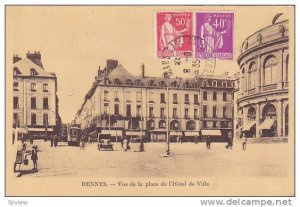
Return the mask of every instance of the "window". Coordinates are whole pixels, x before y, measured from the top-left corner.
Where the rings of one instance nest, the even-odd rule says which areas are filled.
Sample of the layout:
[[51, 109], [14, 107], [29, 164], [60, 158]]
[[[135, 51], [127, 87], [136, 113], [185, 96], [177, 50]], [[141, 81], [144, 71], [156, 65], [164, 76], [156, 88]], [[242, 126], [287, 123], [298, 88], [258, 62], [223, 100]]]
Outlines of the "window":
[[31, 90], [32, 92], [36, 92], [36, 83], [31, 83]]
[[142, 93], [139, 91], [137, 91], [136, 94], [136, 100], [137, 102], [141, 102], [142, 97]]
[[166, 121], [164, 120], [160, 120], [159, 123], [159, 128], [166, 128]]
[[185, 103], [188, 104], [189, 102], [189, 94], [185, 94]]
[[21, 74], [21, 73], [17, 67], [14, 67], [13, 71], [13, 75], [17, 75]]
[[216, 128], [217, 126], [216, 122], [217, 123], [218, 122], [214, 121], [213, 122], [213, 128]]
[[207, 105], [203, 105], [203, 117], [206, 118], [207, 118]]
[[277, 73], [278, 69], [278, 61], [275, 56], [269, 56], [264, 63], [264, 85], [267, 85], [272, 84], [276, 82]]
[[126, 85], [132, 85], [132, 81], [129, 79], [126, 80]]
[[159, 83], [160, 87], [165, 87], [165, 82], [164, 81], [160, 81]]
[[223, 118], [227, 118], [227, 110], [225, 106], [223, 108]]
[[225, 92], [223, 92], [223, 101], [227, 101], [227, 93]]
[[177, 104], [178, 103], [178, 99], [177, 94], [173, 94], [173, 104]]
[[47, 126], [49, 122], [48, 121], [48, 114], [43, 114], [43, 123], [46, 127]]
[[31, 109], [36, 109], [36, 98], [35, 97], [31, 97]]
[[198, 108], [194, 108], [194, 118], [198, 118]]
[[33, 113], [31, 115], [31, 125], [36, 125], [36, 115], [37, 114]]
[[198, 98], [198, 94], [194, 94], [194, 104], [198, 104], [199, 102]]
[[19, 101], [18, 97], [13, 97], [13, 109], [18, 109], [19, 107]]
[[166, 94], [162, 93], [160, 95], [160, 102], [162, 103], [166, 103], [165, 99], [165, 95]]
[[13, 126], [14, 128], [18, 127], [19, 123], [19, 118], [18, 113], [13, 113]]
[[185, 108], [185, 118], [189, 118], [189, 109], [187, 108]]
[[227, 82], [225, 81], [222, 82], [222, 87], [225, 88], [227, 88]]
[[104, 101], [108, 101], [108, 91], [104, 91]]
[[127, 104], [129, 105], [126, 105], [126, 116], [131, 116], [131, 105]]
[[132, 92], [128, 91], [126, 93], [126, 101], [129, 101], [127, 102], [131, 101], [131, 93]]
[[154, 86], [154, 81], [152, 80], [149, 81], [149, 86]]
[[136, 116], [141, 116], [141, 105], [137, 105], [136, 110]]
[[217, 101], [217, 92], [215, 91], [213, 91], [213, 101]]
[[109, 107], [108, 103], [105, 103], [104, 106], [104, 114], [108, 114], [109, 112]]
[[202, 124], [203, 122], [203, 128], [207, 128], [207, 121], [203, 121]]
[[154, 115], [153, 111], [153, 107], [149, 107], [149, 117], [153, 117]]
[[178, 117], [177, 112], [177, 108], [173, 108], [173, 117], [176, 118]]
[[172, 88], [173, 87], [177, 87], [177, 82], [175, 81], [171, 83]]
[[149, 92], [149, 102], [153, 102], [153, 92]]
[[256, 88], [255, 87], [256, 73], [256, 66], [255, 62], [252, 62], [250, 65], [248, 72], [248, 89]]
[[49, 109], [48, 102], [48, 98], [43, 98], [43, 109]]
[[213, 118], [217, 118], [217, 110], [216, 106], [213, 106]]
[[137, 86], [141, 86], [142, 84], [140, 79], [136, 80], [135, 82]]
[[114, 91], [114, 99], [117, 103], [119, 100], [118, 95], [118, 91]]
[[115, 115], [119, 115], [119, 104], [115, 104], [114, 107], [114, 113]]
[[217, 81], [213, 81], [212, 84], [213, 82], [213, 87], [217, 87]]
[[114, 79], [114, 85], [120, 85], [120, 80], [117, 78], [118, 79]]
[[18, 87], [18, 82], [13, 82], [13, 91], [18, 91], [19, 90]]
[[160, 115], [161, 117], [165, 117], [165, 108], [161, 107], [160, 110]]
[[43, 84], [43, 92], [48, 92], [48, 84]]
[[207, 101], [207, 91], [203, 91], [203, 100], [206, 101]]
[[31, 76], [35, 76], [38, 75], [38, 74], [35, 69], [31, 68], [33, 69], [30, 69], [30, 72]]

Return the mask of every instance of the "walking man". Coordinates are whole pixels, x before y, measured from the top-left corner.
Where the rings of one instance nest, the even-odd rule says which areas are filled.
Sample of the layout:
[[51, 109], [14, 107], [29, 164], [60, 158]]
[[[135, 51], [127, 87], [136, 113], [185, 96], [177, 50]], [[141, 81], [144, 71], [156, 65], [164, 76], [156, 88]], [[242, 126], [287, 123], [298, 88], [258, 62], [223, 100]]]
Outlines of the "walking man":
[[30, 136], [29, 140], [30, 138], [30, 145], [33, 145], [33, 136], [31, 134], [28, 136]]
[[209, 136], [208, 135], [205, 139], [206, 143], [206, 146], [209, 151], [210, 149], [211, 141]]
[[242, 144], [243, 150], [246, 150], [247, 138], [245, 134], [246, 133], [243, 133], [242, 140]]

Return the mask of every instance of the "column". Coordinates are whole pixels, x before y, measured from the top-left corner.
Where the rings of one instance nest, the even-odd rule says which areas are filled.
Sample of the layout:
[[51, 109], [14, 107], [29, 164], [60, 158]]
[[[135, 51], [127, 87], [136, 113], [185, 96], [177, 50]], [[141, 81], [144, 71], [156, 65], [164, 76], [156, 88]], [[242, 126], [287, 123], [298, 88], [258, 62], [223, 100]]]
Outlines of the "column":
[[283, 106], [282, 100], [277, 100], [277, 108], [276, 106], [277, 110], [276, 108], [277, 112], [277, 135], [278, 137], [282, 137], [282, 125], [283, 121], [282, 123], [283, 114], [282, 111], [283, 113], [282, 106], [283, 108], [282, 104]]
[[283, 65], [284, 67], [283, 60], [283, 51], [282, 48], [279, 52], [278, 64], [278, 68], [277, 75], [278, 73], [277, 82], [278, 82], [277, 87], [278, 89], [282, 89], [283, 87], [283, 83], [282, 85], [283, 79], [283, 67], [284, 69]]
[[260, 103], [257, 103], [256, 108], [256, 138], [260, 138], [261, 137], [259, 128], [260, 122]]
[[262, 61], [262, 56], [259, 56], [260, 68], [260, 86], [264, 85], [264, 69], [263, 66], [264, 68]]
[[259, 93], [260, 91], [260, 86], [262, 85], [261, 78], [261, 59], [259, 55], [257, 58], [257, 63], [256, 78], [256, 92]]

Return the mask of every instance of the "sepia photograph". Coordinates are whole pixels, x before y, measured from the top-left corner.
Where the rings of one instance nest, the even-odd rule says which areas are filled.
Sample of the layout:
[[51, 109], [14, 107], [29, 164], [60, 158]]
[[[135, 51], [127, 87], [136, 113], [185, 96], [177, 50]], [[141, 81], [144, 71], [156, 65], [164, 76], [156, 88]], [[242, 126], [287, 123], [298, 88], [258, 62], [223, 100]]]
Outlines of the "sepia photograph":
[[5, 196], [295, 196], [295, 5], [196, 5], [190, 6], [136, 5], [5, 5], [5, 116]]

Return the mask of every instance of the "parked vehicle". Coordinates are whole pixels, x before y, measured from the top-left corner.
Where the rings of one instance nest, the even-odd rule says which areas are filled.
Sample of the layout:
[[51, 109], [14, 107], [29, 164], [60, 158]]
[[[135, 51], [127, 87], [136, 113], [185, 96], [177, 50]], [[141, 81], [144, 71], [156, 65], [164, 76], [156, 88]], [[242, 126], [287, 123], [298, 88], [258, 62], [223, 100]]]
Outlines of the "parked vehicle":
[[98, 137], [98, 148], [99, 152], [101, 150], [108, 150], [113, 151], [113, 144], [111, 142], [111, 135], [109, 134], [99, 134]]

